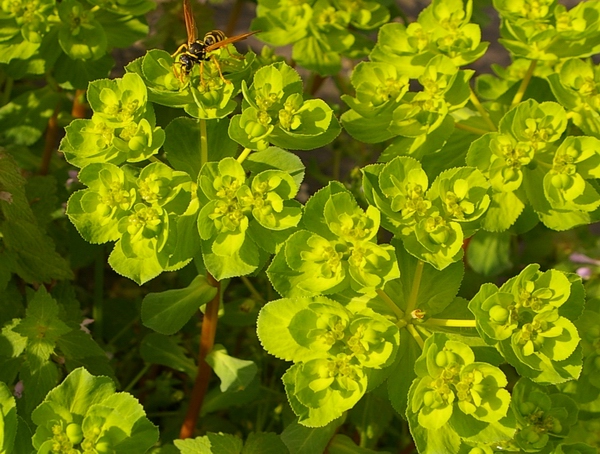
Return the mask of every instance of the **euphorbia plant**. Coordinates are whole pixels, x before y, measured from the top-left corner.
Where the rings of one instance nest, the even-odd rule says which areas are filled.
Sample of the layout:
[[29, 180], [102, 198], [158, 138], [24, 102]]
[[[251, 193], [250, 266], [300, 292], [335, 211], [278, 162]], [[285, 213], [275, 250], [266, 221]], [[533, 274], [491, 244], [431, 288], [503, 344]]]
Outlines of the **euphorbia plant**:
[[[468, 67], [488, 52], [469, 0], [435, 0], [411, 23], [390, 19], [398, 12], [385, 2], [259, 0], [253, 28], [258, 39], [276, 46], [294, 43], [290, 62], [265, 47], [259, 55], [222, 47], [182, 76], [175, 56], [156, 48], [128, 64], [122, 78], [93, 80], [86, 88], [91, 117], [74, 119], [65, 129], [57, 172], [76, 166], [79, 187], [71, 190], [64, 215], [27, 204], [27, 190], [41, 197], [40, 187], [26, 187], [11, 157], [0, 160], [3, 257], [0, 285], [8, 306], [0, 334], [0, 430], [0, 448], [8, 452], [146, 452], [157, 439], [157, 431], [130, 393], [115, 393], [114, 381], [138, 396], [162, 432], [153, 452], [403, 452], [472, 454], [509, 452], [594, 453], [600, 445], [599, 325], [597, 240], [586, 228], [599, 219], [600, 138], [597, 69], [590, 57], [600, 51], [600, 2], [587, 0], [569, 10], [553, 1], [493, 1], [501, 20], [501, 42], [514, 60], [508, 68], [494, 66], [495, 75], [480, 75]], [[39, 283], [69, 279], [70, 268], [45, 241], [44, 226], [67, 218], [89, 244], [114, 243], [107, 263], [119, 274], [152, 289], [112, 336], [102, 294], [94, 299], [92, 338], [78, 327], [82, 319], [74, 292], [65, 281], [46, 291]], [[110, 46], [90, 31], [101, 26], [99, 6], [57, 5], [58, 18], [77, 17], [89, 56], [57, 26], [58, 39], [67, 58], [94, 61]], [[37, 74], [35, 43], [50, 39], [56, 19], [50, 3], [23, 22], [17, 4], [4, 4], [1, 20], [22, 26], [6, 40], [33, 49], [25, 74]], [[338, 167], [341, 152], [361, 166], [347, 180], [328, 178], [302, 162], [331, 149]], [[47, 269], [19, 248], [18, 227], [47, 257]], [[320, 84], [331, 75], [345, 106], [316, 98]], [[145, 4], [113, 6], [113, 14], [142, 14]], [[2, 130], [20, 145], [31, 145], [14, 124]], [[0, 110], [4, 116], [25, 104], [20, 95]], [[345, 61], [356, 63], [348, 79], [340, 69]], [[199, 342], [193, 315], [203, 311]], [[175, 408], [178, 431], [163, 412]], [[61, 81], [60, 64], [54, 75], [65, 89], [81, 87]], [[311, 71], [305, 84], [294, 64]], [[36, 106], [36, 126], [49, 116]], [[579, 268], [566, 258], [579, 248]], [[220, 380], [219, 388], [208, 386], [212, 370]], [[375, 43], [361, 31], [380, 29]], [[98, 257], [95, 276], [103, 276], [103, 256]], [[145, 331], [141, 341], [131, 334], [131, 327]], [[550, 252], [534, 251], [537, 240]], [[122, 424], [110, 414], [124, 414]]]

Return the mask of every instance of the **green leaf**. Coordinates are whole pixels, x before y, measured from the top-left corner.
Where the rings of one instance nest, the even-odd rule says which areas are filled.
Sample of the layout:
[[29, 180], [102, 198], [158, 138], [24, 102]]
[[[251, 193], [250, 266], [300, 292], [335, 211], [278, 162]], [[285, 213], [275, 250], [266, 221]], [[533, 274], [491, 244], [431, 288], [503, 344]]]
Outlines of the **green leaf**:
[[189, 438], [184, 440], [174, 440], [174, 444], [182, 454], [238, 454], [242, 453], [243, 441], [234, 435], [219, 433], [208, 433], [207, 435], [193, 439]]
[[467, 251], [467, 260], [469, 265], [477, 272], [486, 276], [492, 276], [500, 274], [513, 266], [511, 259], [511, 240], [512, 236], [509, 232], [497, 233], [489, 233], [483, 230], [476, 233], [469, 241]]
[[281, 438], [289, 450], [290, 454], [311, 454], [324, 451], [339, 427], [343, 423], [344, 418], [340, 418], [330, 422], [327, 426], [316, 428], [312, 428], [304, 426], [295, 421], [288, 425], [281, 434]]
[[144, 361], [153, 364], [160, 364], [181, 372], [185, 372], [190, 378], [195, 378], [197, 371], [197, 367], [193, 360], [186, 355], [184, 349], [171, 337], [156, 333], [149, 333], [143, 338], [140, 348], [140, 354]]
[[0, 452], [11, 454], [17, 451], [13, 451], [13, 447], [15, 442], [17, 432], [18, 424], [16, 406], [15, 400], [8, 387], [5, 383], [0, 382]]
[[64, 52], [71, 58], [75, 60], [97, 60], [105, 54], [107, 49], [107, 37], [103, 28], [99, 22], [94, 19], [94, 15], [90, 10], [85, 10], [82, 4], [76, 0], [66, 0], [58, 5], [58, 13], [61, 20], [61, 24], [59, 28], [59, 43]]
[[54, 351], [58, 339], [72, 330], [58, 317], [59, 307], [55, 300], [49, 295], [42, 285], [28, 304], [25, 318], [14, 329], [14, 331], [28, 338], [27, 347], [27, 352], [35, 358], [39, 363], [46, 361]]
[[220, 388], [222, 392], [232, 391], [236, 391], [244, 389], [249, 385], [256, 376], [258, 370], [256, 364], [252, 361], [242, 360], [228, 355], [226, 349], [222, 346], [218, 345], [213, 348], [206, 358], [207, 363], [209, 364], [221, 381]]
[[0, 129], [5, 140], [8, 139], [11, 143], [28, 146], [33, 144], [40, 139], [48, 125], [48, 121], [53, 114], [58, 102], [60, 98], [59, 94], [48, 87], [45, 87], [40, 89], [27, 91], [11, 100], [11, 101], [0, 108]]
[[[417, 298], [417, 303], [416, 307], [426, 312], [429, 316], [434, 315], [440, 312], [449, 304], [453, 301], [460, 287], [464, 271], [464, 266], [462, 262], [457, 262], [440, 271], [427, 264], [422, 265], [421, 278]], [[398, 241], [394, 241], [399, 264], [404, 295], [400, 307], [404, 308], [406, 303], [409, 299], [413, 287], [416, 270], [419, 265], [417, 259], [411, 255], [403, 251]]]
[[362, 447], [360, 447], [353, 442], [350, 438], [345, 435], [340, 434], [336, 434], [332, 439], [326, 450], [331, 454], [344, 454], [348, 453], [363, 454], [375, 454], [376, 452], [384, 454], [389, 454], [389, 451], [376, 451]]
[[64, 259], [56, 253], [52, 239], [39, 226], [31, 209], [24, 189], [25, 181], [14, 161], [8, 155], [0, 154], [0, 185], [5, 196], [0, 199], [0, 211], [4, 218], [0, 225], [0, 231], [3, 236], [2, 240], [5, 250], [3, 255], [10, 265], [11, 271], [16, 273], [27, 282], [49, 282], [54, 279], [68, 279], [72, 277], [72, 272]]
[[164, 291], [160, 293], [149, 293], [142, 302], [141, 314], [144, 325], [162, 334], [169, 335], [176, 333], [183, 327], [196, 312], [199, 308], [208, 302], [216, 295], [217, 289], [208, 282], [205, 276], [199, 275], [191, 282], [189, 286], [183, 289], [173, 289]]
[[257, 433], [253, 432], [248, 435], [241, 454], [289, 454], [289, 451], [283, 442], [280, 436], [274, 433], [263, 433], [265, 432]]
[[401, 347], [390, 377], [386, 382], [388, 395], [391, 403], [396, 411], [401, 415], [405, 415], [407, 411], [409, 389], [416, 376], [414, 369], [415, 360], [421, 355], [422, 349], [408, 331], [404, 329], [400, 331], [400, 343]]
[[165, 129], [166, 137], [164, 146], [169, 162], [175, 169], [186, 172], [195, 180], [200, 172], [201, 156], [201, 151], [198, 140], [201, 133], [200, 122], [204, 121], [206, 125], [207, 144], [208, 156], [209, 161], [218, 161], [226, 157], [234, 157], [237, 151], [237, 144], [230, 139], [227, 134], [227, 122], [219, 120], [196, 120], [185, 117], [180, 117], [173, 120]]

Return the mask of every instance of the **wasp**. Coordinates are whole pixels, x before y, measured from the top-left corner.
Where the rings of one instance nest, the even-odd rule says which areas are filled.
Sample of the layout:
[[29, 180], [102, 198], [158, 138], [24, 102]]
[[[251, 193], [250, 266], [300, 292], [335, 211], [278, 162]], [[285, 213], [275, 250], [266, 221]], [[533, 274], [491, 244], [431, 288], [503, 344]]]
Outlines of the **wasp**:
[[190, 0], [183, 0], [183, 6], [187, 37], [187, 43], [182, 44], [172, 56], [177, 58], [173, 70], [176, 77], [183, 83], [185, 78], [189, 75], [195, 64], [200, 63], [200, 74], [201, 82], [203, 82], [203, 68], [204, 62], [212, 60], [216, 67], [222, 80], [226, 83], [231, 83], [223, 75], [219, 63], [214, 55], [209, 54], [213, 51], [225, 47], [231, 56], [233, 56], [226, 45], [245, 39], [259, 31], [254, 31], [227, 38], [223, 32], [219, 30], [214, 30], [207, 33], [202, 40], [198, 39], [197, 34], [197, 30], [191, 6]]

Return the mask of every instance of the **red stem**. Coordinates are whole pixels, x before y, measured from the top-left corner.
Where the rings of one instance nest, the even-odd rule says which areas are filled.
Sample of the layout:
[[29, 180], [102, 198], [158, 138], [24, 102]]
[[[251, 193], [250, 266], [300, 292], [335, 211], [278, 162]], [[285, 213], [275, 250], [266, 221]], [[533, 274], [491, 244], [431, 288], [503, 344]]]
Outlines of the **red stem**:
[[207, 304], [202, 323], [198, 361], [198, 370], [187, 413], [184, 421], [180, 430], [180, 439], [189, 438], [193, 436], [204, 398], [206, 394], [212, 371], [210, 367], [206, 361], [206, 357], [213, 348], [217, 325], [220, 299], [220, 283], [213, 278], [210, 274], [207, 274], [208, 280], [217, 290], [215, 297]]

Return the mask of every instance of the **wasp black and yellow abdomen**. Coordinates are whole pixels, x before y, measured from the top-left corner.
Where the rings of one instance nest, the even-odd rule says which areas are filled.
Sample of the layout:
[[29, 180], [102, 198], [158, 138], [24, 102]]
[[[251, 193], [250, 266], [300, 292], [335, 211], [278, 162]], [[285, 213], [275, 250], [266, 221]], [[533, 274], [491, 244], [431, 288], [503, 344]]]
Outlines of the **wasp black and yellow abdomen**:
[[203, 40], [205, 46], [208, 47], [226, 39], [225, 35], [222, 31], [218, 30], [212, 30], [206, 34]]

